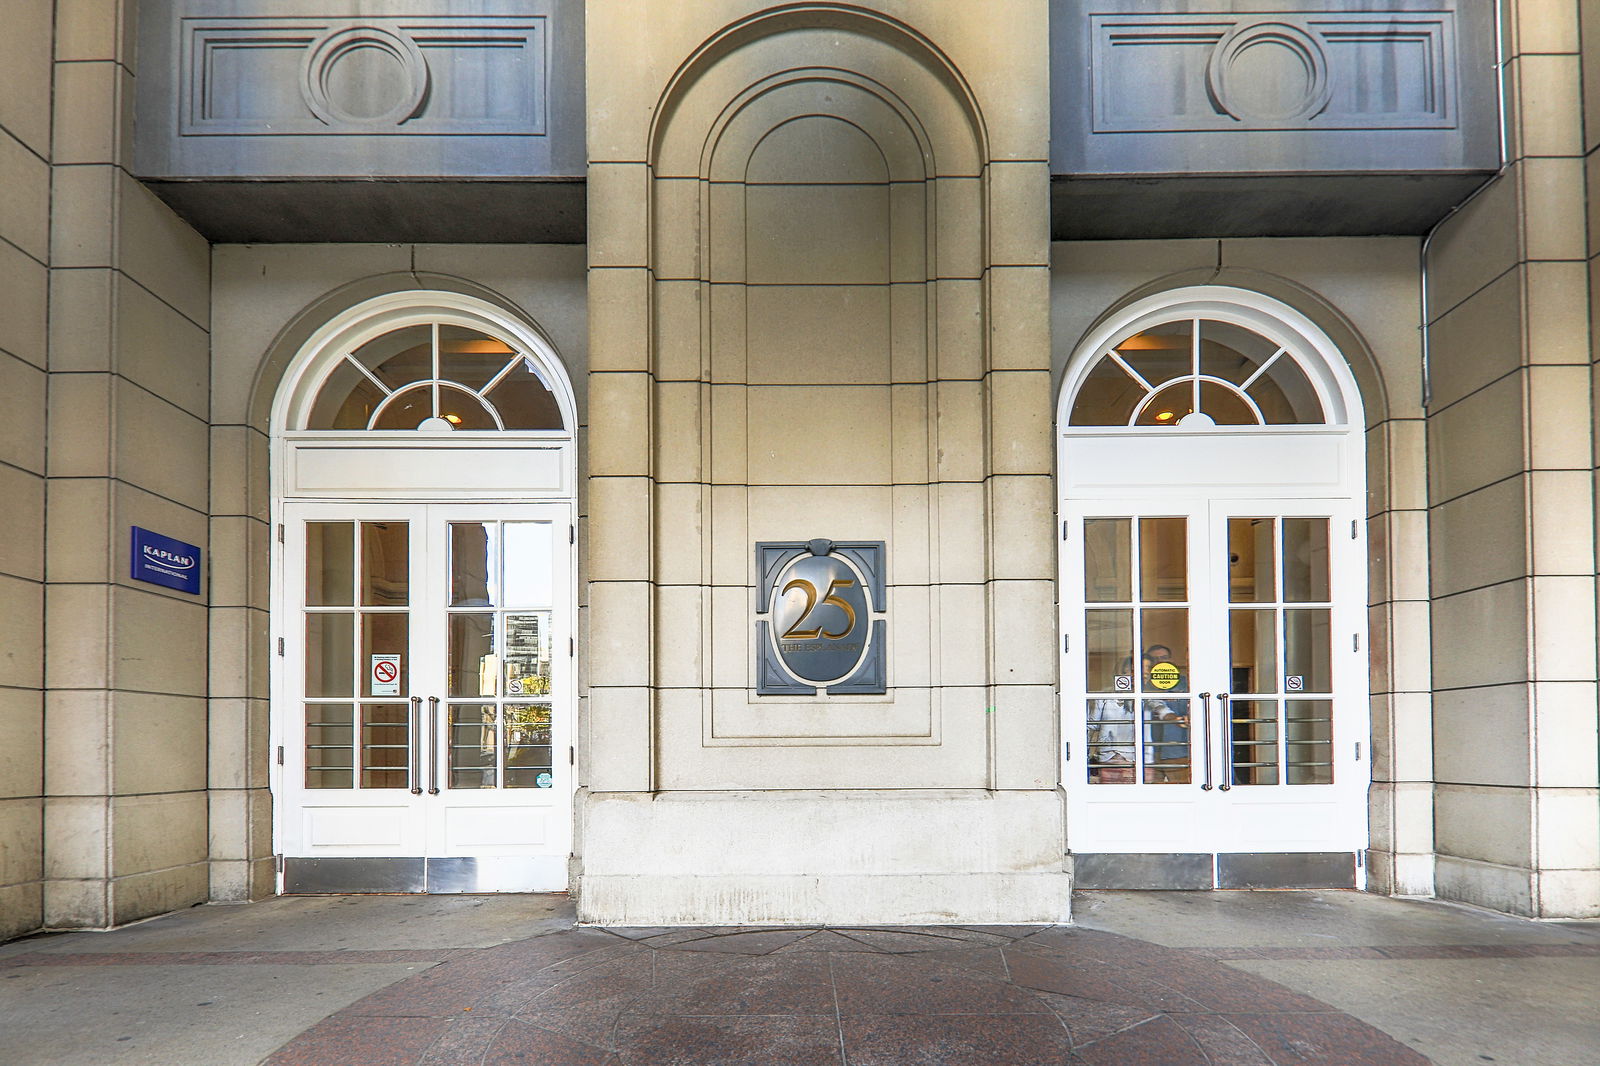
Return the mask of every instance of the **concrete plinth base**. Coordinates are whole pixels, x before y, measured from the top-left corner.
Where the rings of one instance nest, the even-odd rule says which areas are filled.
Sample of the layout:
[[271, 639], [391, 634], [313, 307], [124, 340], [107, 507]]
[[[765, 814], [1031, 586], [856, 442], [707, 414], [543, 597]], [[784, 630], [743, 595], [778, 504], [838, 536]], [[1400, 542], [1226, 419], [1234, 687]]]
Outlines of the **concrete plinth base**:
[[843, 924], [847, 925], [1055, 923], [1069, 921], [1071, 881], [1061, 859], [1062, 817], [1059, 795], [1052, 791], [919, 790], [915, 791], [638, 793], [579, 793], [584, 845], [578, 889], [578, 920], [603, 925]]

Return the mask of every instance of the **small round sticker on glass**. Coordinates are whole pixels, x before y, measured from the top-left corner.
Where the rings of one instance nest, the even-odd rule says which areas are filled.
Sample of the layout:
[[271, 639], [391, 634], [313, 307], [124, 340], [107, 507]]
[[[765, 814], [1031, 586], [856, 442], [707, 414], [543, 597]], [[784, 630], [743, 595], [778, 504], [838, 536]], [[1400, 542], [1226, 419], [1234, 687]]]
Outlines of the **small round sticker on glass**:
[[1180, 680], [1180, 672], [1177, 666], [1169, 662], [1163, 662], [1153, 665], [1150, 671], [1150, 683], [1154, 688], [1165, 691], [1170, 690], [1177, 686]]
[[552, 788], [553, 780], [552, 774], [548, 772], [541, 772], [536, 776], [535, 781], [537, 787], [542, 788]]

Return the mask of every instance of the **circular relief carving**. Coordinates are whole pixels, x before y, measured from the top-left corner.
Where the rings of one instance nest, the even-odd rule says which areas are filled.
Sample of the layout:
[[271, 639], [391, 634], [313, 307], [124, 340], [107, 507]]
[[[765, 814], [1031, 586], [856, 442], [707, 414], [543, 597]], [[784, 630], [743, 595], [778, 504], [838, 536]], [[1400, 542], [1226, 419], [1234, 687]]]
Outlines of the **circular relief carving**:
[[1281, 23], [1264, 22], [1238, 25], [1220, 39], [1209, 59], [1206, 75], [1209, 94], [1219, 109], [1242, 122], [1270, 125], [1300, 124], [1316, 116], [1327, 107], [1332, 92], [1326, 56], [1319, 40], [1297, 27]]
[[322, 37], [307, 51], [302, 73], [302, 94], [309, 109], [325, 124], [369, 127], [397, 125], [418, 113], [428, 88], [428, 67], [416, 42], [382, 27], [358, 26], [339, 30]]

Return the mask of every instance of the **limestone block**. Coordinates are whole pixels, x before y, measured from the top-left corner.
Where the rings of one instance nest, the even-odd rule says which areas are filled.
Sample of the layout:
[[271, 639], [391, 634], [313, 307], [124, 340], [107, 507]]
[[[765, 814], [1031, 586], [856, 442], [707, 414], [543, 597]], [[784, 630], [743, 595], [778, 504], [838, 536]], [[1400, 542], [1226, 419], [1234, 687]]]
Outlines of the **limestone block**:
[[1440, 503], [1524, 470], [1523, 447], [1523, 400], [1521, 375], [1511, 375], [1483, 388], [1459, 402], [1434, 414], [1428, 421], [1427, 463], [1431, 501]]
[[[1520, 682], [1528, 679], [1528, 627], [1526, 583], [1520, 579], [1435, 600], [1432, 611], [1433, 674], [1440, 689], [1469, 687]], [[1397, 666], [1401, 659], [1398, 647], [1394, 655]]]
[[[588, 785], [591, 795], [610, 792], [646, 792], [653, 788], [653, 736], [650, 689], [591, 686], [588, 698]], [[593, 840], [594, 827], [590, 824], [586, 840]]]
[[1581, 576], [1539, 576], [1531, 579], [1532, 668], [1537, 679], [1543, 681], [1593, 681], [1596, 677], [1596, 628], [1593, 579]]
[[1522, 577], [1527, 571], [1526, 553], [1529, 516], [1525, 511], [1526, 475], [1507, 478], [1450, 500], [1434, 508], [1428, 519], [1428, 543], [1433, 550], [1411, 558], [1429, 560], [1429, 579], [1434, 595], [1442, 596]]
[[995, 787], [1001, 789], [1049, 789], [1057, 787], [1060, 777], [1060, 707], [1054, 688], [1049, 686], [999, 684], [993, 687], [994, 701], [990, 715], [994, 749]]
[[747, 398], [749, 479], [755, 485], [886, 485], [892, 481], [890, 438], [890, 391], [885, 387], [839, 386], [822, 389], [774, 386], [749, 388]]
[[591, 269], [588, 276], [589, 346], [588, 366], [591, 371], [642, 371], [650, 368], [650, 353], [648, 349], [651, 286], [649, 272], [639, 268], [618, 266]]
[[1583, 364], [1590, 360], [1589, 346], [1583, 342], [1588, 332], [1588, 285], [1586, 264], [1571, 262], [1534, 262], [1522, 266], [1527, 310], [1525, 357], [1532, 364], [1555, 363]]
[[591, 581], [588, 590], [589, 631], [588, 635], [589, 679], [592, 686], [622, 687], [650, 685], [652, 665], [649, 649], [652, 645], [652, 588], [644, 582], [620, 581]]
[[[660, 483], [654, 487], [654, 578], [662, 584], [699, 584], [706, 578], [706, 557], [710, 546], [706, 542], [705, 507], [709, 493], [708, 487], [697, 483]], [[649, 524], [641, 514], [641, 530]]]
[[1523, 225], [1526, 257], [1531, 260], [1579, 260], [1585, 258], [1587, 250], [1585, 238], [1587, 215], [1584, 193], [1584, 164], [1580, 158], [1526, 158], [1515, 165], [1522, 190], [1525, 215]]
[[56, 0], [55, 58], [60, 61], [97, 60], [114, 59], [132, 65], [136, 22], [128, 5], [97, 0]]
[[703, 276], [701, 252], [704, 237], [702, 207], [708, 200], [709, 186], [694, 177], [670, 177], [658, 174], [650, 184], [648, 192], [653, 207], [650, 257], [650, 265], [657, 280], [699, 279]]
[[933, 487], [926, 485], [902, 485], [892, 487], [892, 526], [887, 563], [888, 580], [895, 585], [927, 584], [933, 581], [932, 554], [933, 540], [937, 532], [937, 510], [929, 503], [934, 497]]
[[1387, 528], [1386, 540], [1392, 567], [1391, 597], [1398, 600], [1424, 600], [1429, 597], [1430, 591], [1428, 570], [1420, 563], [1429, 557], [1430, 529], [1430, 516], [1426, 511], [1390, 511], [1385, 524]]
[[35, 797], [0, 799], [0, 885], [12, 885], [39, 880], [43, 874], [42, 799]]
[[[4, 421], [0, 421], [0, 461], [33, 473], [44, 473], [46, 466], [46, 443], [63, 437], [67, 431], [50, 427], [54, 432], [46, 434], [46, 385], [44, 372], [23, 360], [0, 352], [0, 393], [7, 397]], [[91, 421], [99, 411], [91, 406], [78, 416]], [[100, 435], [91, 431], [87, 436], [93, 438]]]
[[1580, 574], [1594, 570], [1595, 545], [1588, 521], [1593, 505], [1593, 480], [1585, 470], [1539, 470], [1526, 475], [1529, 490], [1527, 498], [1528, 522], [1531, 527], [1531, 561], [1533, 573], [1540, 575]]
[[44, 740], [44, 718], [42, 694], [34, 689], [0, 689], [0, 800], [40, 795], [43, 787]]
[[1524, 159], [1530, 157], [1582, 155], [1582, 124], [1580, 58], [1575, 52], [1567, 54], [1522, 54], [1506, 64], [1505, 77], [1509, 88], [1508, 159]]
[[665, 688], [698, 688], [707, 681], [703, 653], [707, 631], [709, 601], [714, 590], [700, 586], [662, 585], [655, 588], [656, 623], [654, 627], [655, 649], [653, 684]]
[[1600, 789], [1590, 788], [1540, 788], [1535, 791], [1538, 866], [1542, 872], [1558, 869], [1600, 869]]
[[992, 609], [993, 645], [993, 676], [996, 684], [1017, 685], [1054, 685], [1058, 682], [1059, 668], [1056, 633], [1058, 628], [1054, 580], [995, 580], [988, 585]]
[[702, 380], [702, 298], [709, 290], [697, 280], [657, 280], [653, 288], [652, 325], [654, 344], [651, 354], [652, 367], [658, 381]]
[[1530, 781], [1529, 686], [1519, 683], [1435, 692], [1432, 735], [1433, 761], [1440, 779], [1449, 782], [1524, 788]]
[[709, 531], [710, 581], [716, 585], [745, 585], [753, 582], [753, 541], [748, 535], [747, 507], [748, 491], [745, 486], [716, 484], [707, 488], [708, 509], [704, 518], [704, 529]]
[[1016, 369], [1037, 370], [1047, 368], [1051, 355], [1049, 303], [1051, 276], [1047, 267], [1021, 266], [991, 267], [986, 276], [990, 323], [989, 366], [998, 369]]
[[121, 924], [187, 907], [206, 900], [209, 880], [207, 862], [197, 862], [187, 865], [141, 873], [116, 879], [109, 885], [111, 921]]
[[992, 536], [991, 575], [1002, 579], [1054, 579], [1057, 572], [1057, 534], [1053, 480], [1045, 475], [997, 475], [989, 479]]
[[[54, 268], [115, 268], [113, 215], [117, 172], [109, 166], [86, 165], [54, 168], [50, 174], [49, 213], [39, 215], [40, 223], [49, 222], [48, 261]], [[45, 255], [28, 245], [23, 246], [36, 258], [44, 261]]]
[[993, 635], [988, 632], [988, 608], [984, 586], [973, 584], [942, 584], [934, 587], [938, 616], [935, 683], [944, 686], [979, 686], [989, 683], [988, 662]]
[[101, 879], [109, 876], [111, 840], [109, 798], [101, 796], [62, 797], [46, 797], [44, 807], [45, 877], [53, 879]]
[[115, 179], [118, 267], [204, 329], [210, 316], [210, 244], [143, 185], [119, 170]]
[[55, 122], [52, 139], [52, 161], [57, 165], [90, 164], [118, 164], [132, 159], [131, 142], [134, 97], [132, 74], [125, 66], [109, 61], [63, 63], [56, 67], [54, 88]]
[[1529, 790], [1440, 783], [1435, 789], [1434, 801], [1437, 850], [1444, 855], [1526, 868], [1531, 863], [1533, 797]]
[[202, 861], [206, 854], [207, 812], [206, 792], [199, 791], [117, 797], [111, 801], [111, 818], [113, 837], [113, 876], [120, 877]]
[[[265, 612], [234, 608], [210, 612], [194, 598], [148, 592], [141, 588], [117, 587], [111, 593], [111, 662], [113, 687], [145, 692], [200, 697], [207, 693], [207, 644], [213, 681], [219, 681], [247, 660], [251, 650], [266, 651]], [[264, 663], [255, 670], [253, 695], [265, 696], [266, 672]], [[208, 641], [208, 612], [212, 623]]]
[[980, 482], [958, 482], [932, 486], [938, 508], [938, 553], [937, 580], [942, 583], [981, 584], [988, 576], [988, 561], [990, 548], [985, 486]]
[[588, 435], [588, 471], [590, 475], [648, 475], [651, 468], [651, 446], [648, 383], [647, 375], [637, 373], [594, 373], [589, 376], [589, 399], [593, 411], [604, 412], [604, 418], [597, 418]]
[[926, 484], [930, 479], [930, 452], [932, 448], [929, 405], [933, 392], [927, 385], [896, 385], [891, 387], [891, 463], [892, 479], [895, 484]]
[[0, 466], [0, 500], [5, 500], [5, 507], [0, 510], [0, 573], [32, 581], [43, 580], [45, 559], [44, 545], [46, 484], [43, 478], [14, 467]]
[[1379, 475], [1375, 478], [1369, 469], [1369, 486], [1380, 486], [1386, 493], [1389, 506], [1397, 510], [1425, 509], [1429, 503], [1427, 423], [1419, 419], [1392, 419], [1384, 424], [1381, 442], [1375, 441], [1373, 432], [1368, 434], [1368, 454], [1382, 463]]
[[1469, 903], [1506, 913], [1528, 916], [1535, 914], [1532, 892], [1533, 877], [1525, 867], [1488, 863], [1440, 853], [1436, 860], [1435, 870], [1436, 892], [1439, 898]]
[[652, 417], [653, 473], [658, 482], [699, 482], [703, 477], [704, 418], [710, 389], [697, 382], [664, 382], [653, 385]]
[[46, 365], [47, 298], [50, 276], [44, 264], [32, 258], [16, 247], [0, 242], [0, 349], [36, 367], [42, 368]]
[[[888, 540], [895, 529], [894, 490], [885, 485], [802, 485], [792, 486], [752, 485], [747, 491], [747, 551], [758, 541], [809, 540], [820, 537], [836, 540]], [[890, 558], [895, 557], [895, 544], [889, 543]]]
[[[7, 9], [7, 32], [0, 41], [0, 125], [41, 156], [48, 159], [51, 115], [51, 73], [52, 4], [29, 4]], [[32, 909], [38, 910], [36, 898]]]
[[[988, 351], [984, 336], [985, 323], [992, 320], [992, 315], [986, 319], [984, 281], [961, 279], [941, 279], [930, 284], [933, 293], [936, 347], [932, 375], [943, 380], [976, 380], [984, 371]], [[1017, 323], [1027, 320], [1017, 319], [1007, 321]]]
[[118, 478], [203, 513], [209, 497], [209, 429], [204, 421], [126, 381], [112, 379], [111, 390], [115, 421], [112, 461]]
[[985, 227], [984, 192], [982, 179], [962, 177], [943, 177], [932, 182], [935, 224], [934, 250], [936, 277], [941, 278], [978, 279], [988, 264], [983, 243]]
[[1044, 474], [1053, 471], [1054, 459], [1053, 411], [1049, 374], [1041, 371], [994, 371], [988, 377], [991, 472], [1007, 474]]
[[268, 521], [270, 513], [269, 441], [265, 433], [247, 426], [231, 425], [215, 425], [210, 428], [210, 513], [221, 516], [247, 516], [261, 522]]
[[1540, 786], [1567, 788], [1593, 788], [1596, 783], [1598, 742], [1595, 715], [1596, 685], [1586, 681], [1538, 681], [1531, 686], [1534, 736], [1533, 781]]
[[1528, 406], [1534, 414], [1527, 426], [1530, 465], [1534, 469], [1583, 469], [1592, 467], [1592, 421], [1589, 367], [1579, 366], [1534, 366], [1526, 370]]
[[1430, 328], [1430, 376], [1432, 387], [1432, 410], [1440, 410], [1516, 369], [1522, 358], [1524, 268], [1508, 272], [1434, 321]]
[[1429, 307], [1431, 317], [1442, 315], [1503, 273], [1520, 259], [1518, 182], [1514, 176], [1501, 176], [1487, 189], [1449, 218], [1438, 229], [1430, 246], [1429, 261]]
[[111, 754], [113, 791], [119, 795], [205, 789], [207, 778], [207, 716], [205, 699], [197, 697], [177, 697], [138, 692], [116, 692], [111, 699], [114, 748]]
[[946, 482], [980, 482], [985, 475], [986, 412], [984, 383], [979, 381], [940, 381], [932, 388], [934, 428], [934, 480]]
[[593, 580], [646, 580], [650, 577], [652, 549], [649, 518], [654, 489], [649, 478], [642, 477], [592, 477], [587, 482], [589, 519], [584, 528], [583, 545], [587, 553], [587, 574]]
[[745, 585], [713, 587], [700, 608], [703, 616], [706, 665], [701, 676], [706, 684], [722, 688], [749, 689], [754, 687], [753, 643], [754, 639], [755, 597], [753, 590]]
[[[0, 652], [0, 669], [26, 669], [35, 688], [45, 643], [50, 648], [43, 679], [49, 688], [101, 689], [110, 686], [110, 670], [107, 617], [110, 611], [110, 586], [96, 584], [49, 585], [44, 596], [44, 643], [35, 636], [33, 645], [21, 644], [22, 652], [14, 657]], [[5, 587], [5, 579], [0, 579], [0, 590], [12, 592], [6, 598], [13, 606], [0, 613], [0, 619], [16, 623], [28, 613], [16, 606], [27, 602]], [[0, 645], [8, 649], [20, 647], [11, 640], [4, 640]], [[14, 639], [27, 640], [19, 633]]]
[[896, 383], [921, 384], [936, 378], [932, 297], [935, 283], [919, 280], [898, 281], [889, 287], [890, 351], [890, 379]]
[[114, 694], [104, 689], [58, 689], [45, 693], [42, 722], [44, 787], [49, 796], [93, 796], [109, 794], [112, 788], [112, 751]]
[[0, 938], [7, 939], [28, 934], [43, 926], [43, 887], [38, 881], [0, 887]]
[[269, 645], [267, 612], [249, 608], [215, 608], [207, 612], [209, 629], [209, 672], [204, 685], [191, 693], [222, 697], [264, 699], [268, 697], [268, 669]]
[[644, 266], [648, 264], [648, 204], [649, 170], [641, 163], [590, 162], [587, 172], [588, 225], [587, 230], [588, 259], [591, 267]]
[[[988, 165], [986, 175], [988, 189], [989, 225], [988, 263], [992, 265], [1048, 267], [1048, 250], [1050, 231], [1049, 207], [1050, 163], [1043, 161], [1009, 161], [995, 160]], [[1035, 313], [1042, 313], [1045, 305], [1039, 304]]]
[[269, 605], [270, 585], [269, 563], [270, 547], [270, 525], [249, 517], [226, 516], [212, 518], [209, 524], [209, 602], [216, 606], [245, 606], [267, 609]]
[[13, 137], [0, 138], [0, 235], [39, 262], [46, 262], [50, 252], [50, 219], [51, 167]]
[[903, 328], [919, 329], [916, 320], [906, 326], [891, 320], [891, 287], [883, 285], [838, 285], [764, 285], [747, 287], [745, 297], [748, 382], [754, 385], [886, 385], [891, 379], [892, 334]]
[[[694, 327], [694, 332], [676, 335], [671, 342], [674, 348], [683, 347], [678, 357], [687, 362], [692, 351], [694, 357], [703, 359], [711, 380], [718, 384], [743, 384], [748, 378], [748, 313], [746, 307], [750, 289], [745, 284], [708, 284], [701, 289], [708, 311], [706, 324]], [[663, 332], [668, 324], [659, 320], [658, 326]], [[667, 344], [664, 335], [657, 343]]]
[[1600, 918], [1600, 870], [1550, 870], [1539, 872], [1536, 877], [1539, 916], [1547, 918]]
[[[1389, 695], [1391, 731], [1388, 744], [1392, 748], [1388, 768], [1393, 779], [1398, 781], [1423, 782], [1432, 780], [1437, 762], [1434, 739], [1435, 699], [1427, 692], [1405, 692]], [[1375, 749], [1379, 741], [1375, 733], [1373, 742]]]

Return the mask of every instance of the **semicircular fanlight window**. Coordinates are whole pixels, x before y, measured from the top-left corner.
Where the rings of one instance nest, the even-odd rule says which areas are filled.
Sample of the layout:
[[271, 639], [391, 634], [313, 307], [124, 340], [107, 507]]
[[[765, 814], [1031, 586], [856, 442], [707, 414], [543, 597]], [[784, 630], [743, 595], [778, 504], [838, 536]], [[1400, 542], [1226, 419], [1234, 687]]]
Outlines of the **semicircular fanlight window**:
[[500, 337], [449, 322], [403, 326], [367, 341], [344, 356], [323, 382], [305, 428], [312, 430], [432, 431], [564, 430], [560, 406], [535, 357]]
[[1102, 352], [1081, 383], [1069, 416], [1069, 426], [1205, 427], [1324, 424], [1327, 418], [1311, 380], [1289, 349], [1248, 328], [1220, 320], [1187, 318], [1166, 322], [1123, 337]]

